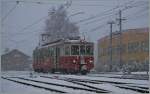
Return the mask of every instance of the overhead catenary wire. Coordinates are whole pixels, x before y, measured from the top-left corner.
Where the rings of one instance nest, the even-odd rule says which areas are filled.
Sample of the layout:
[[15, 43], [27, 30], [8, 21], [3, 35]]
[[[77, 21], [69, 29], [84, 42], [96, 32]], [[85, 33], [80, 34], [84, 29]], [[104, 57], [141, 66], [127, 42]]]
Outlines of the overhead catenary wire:
[[[107, 24], [102, 24], [102, 25], [95, 27], [95, 28], [85, 32], [90, 32], [95, 31], [99, 29], [105, 27], [103, 26]], [[124, 11], [128, 9], [135, 8], [133, 7], [138, 7], [140, 5], [136, 5], [132, 7], [126, 7], [122, 9]], [[89, 24], [97, 22], [103, 20], [103, 18], [100, 18], [102, 19], [92, 21], [88, 23], [86, 23], [86, 25]], [[112, 15], [107, 15], [109, 16], [104, 16], [104, 19], [106, 17], [110, 17]], [[142, 5], [144, 4], [139, 4]], [[144, 11], [144, 10], [143, 9], [143, 11]]]
[[[7, 2], [12, 2], [12, 3], [16, 1], [18, 1], [22, 3], [30, 3], [42, 5], [43, 4], [59, 4], [57, 3], [59, 2], [55, 3], [53, 1], [57, 2], [55, 0], [47, 1], [40, 1], [36, 0], [35, 2], [35, 0], [31, 1], [32, 0], [28, 1], [30, 0], [14, 0], [8, 1], [9, 0], [5, 1], [5, 2], [9, 3]], [[113, 5], [103, 4], [79, 4], [81, 3], [77, 4], [79, 3], [74, 3], [73, 6], [96, 6], [109, 7]], [[69, 0], [71, 1], [73, 0]], [[96, 0], [98, 1], [100, 0]], [[67, 0], [64, 0], [65, 1]], [[93, 1], [94, 0], [92, 0], [92, 1]], [[4, 1], [3, 0], [3, 2], [4, 2]], [[62, 0], [62, 1], [63, 1], [63, 0]]]
[[[103, 18], [103, 15], [102, 18], [93, 20], [93, 21], [88, 22], [83, 25], [87, 25], [93, 23], [98, 22], [102, 20], [104, 20], [104, 18], [111, 17], [112, 16], [116, 14], [113, 12], [112, 13], [106, 14], [106, 17], [105, 14]], [[137, 7], [139, 7], [139, 5], [131, 6], [132, 5], [128, 6], [127, 6], [123, 9], [121, 10], [124, 11], [125, 11], [125, 10]], [[143, 5], [142, 3], [140, 6]]]
[[[128, 15], [126, 16], [127, 19], [130, 19], [124, 23], [130, 22], [129, 21], [137, 21], [136, 19], [144, 16], [144, 15], [146, 15], [145, 13], [148, 13], [145, 9], [149, 10], [147, 8], [143, 8], [143, 9], [131, 15]], [[147, 15], [149, 15], [147, 14]]]
[[[43, 17], [33, 23], [29, 25], [28, 25], [21, 30], [19, 30], [21, 31], [15, 34], [21, 34], [21, 32], [36, 24], [47, 17], [46, 15], [45, 17]], [[109, 10], [110, 11], [113, 9]], [[106, 12], [108, 12], [107, 10]], [[130, 2], [131, 2], [131, 1], [130, 0]], [[104, 13], [105, 13], [105, 12], [104, 11]], [[97, 21], [98, 21], [98, 20], [97, 19]], [[95, 21], [94, 20], [94, 22], [95, 22]]]
[[[40, 22], [41, 21], [46, 18], [47, 16], [41, 18], [33, 23], [28, 25], [19, 31], [18, 33], [15, 34], [21, 34], [21, 32], [31, 27], [34, 25]], [[111, 10], [106, 11], [102, 13], [105, 13], [113, 10], [114, 8], [111, 9]], [[19, 2], [25, 2], [24, 0], [20, 0]], [[86, 20], [91, 19], [91, 18], [86, 19]], [[125, 4], [128, 4], [129, 2]], [[16, 2], [18, 2], [17, 0]], [[116, 7], [117, 9], [118, 7]], [[131, 2], [131, 1], [130, 2]], [[97, 16], [97, 15], [96, 15]], [[92, 18], [93, 18], [93, 17]]]
[[85, 33], [89, 33], [97, 31], [99, 29], [104, 28], [107, 24], [108, 23], [104, 23], [94, 28], [84, 32]]
[[[44, 19], [48, 17], [49, 16], [44, 16], [46, 17], [43, 17], [29, 25], [28, 25], [22, 29], [17, 33], [14, 33], [18, 35], [19, 34], [23, 34], [22, 30], [23, 31], [24, 31], [29, 28], [38, 23]], [[103, 18], [99, 19], [101, 20], [94, 21], [92, 22], [96, 22], [102, 20], [103, 20]], [[99, 27], [96, 27], [96, 29], [92, 29], [90, 30], [95, 30]], [[106, 16], [105, 15], [107, 14], [103, 15], [105, 19]], [[85, 23], [88, 24], [92, 24], [90, 23]], [[109, 11], [105, 11], [105, 13], [107, 12]], [[107, 17], [113, 16], [111, 15]], [[110, 14], [112, 14], [111, 12]], [[130, 0], [130, 2], [131, 2], [131, 1]], [[111, 11], [111, 10], [110, 9], [110, 11]]]
[[45, 16], [43, 17], [42, 17], [34, 22], [26, 26], [22, 29], [20, 30], [16, 33], [14, 33], [18, 35], [24, 33], [22, 32], [30, 28], [34, 25], [37, 24], [49, 16]]
[[[4, 37], [7, 39], [11, 41], [17, 45], [18, 44], [23, 43], [23, 41], [28, 41], [26, 40], [31, 41], [32, 38], [28, 38], [30, 37], [32, 37], [34, 36], [30, 33], [26, 33], [29, 35], [26, 37], [21, 37], [25, 39], [20, 40], [16, 40], [18, 41], [11, 39], [13, 38], [8, 37]], [[37, 30], [32, 31], [32, 33], [38, 34], [41, 33], [36, 31], [42, 31], [38, 29], [39, 30]], [[31, 36], [31, 35], [32, 35], [33, 36]]]
[[[104, 15], [108, 15], [113, 13], [105, 14], [105, 12], [107, 13], [107, 12], [112, 12], [113, 10], [119, 9], [120, 7], [126, 6], [122, 9], [122, 11], [128, 10], [127, 9], [131, 9], [131, 8], [137, 7], [142, 5], [145, 5], [141, 3], [139, 1], [134, 3], [134, 4], [139, 4], [139, 5], [135, 5], [133, 6], [133, 4], [132, 5], [128, 5], [129, 4], [133, 3], [134, 0], [130, 1], [124, 4], [120, 5], [120, 7], [119, 6], [117, 6], [109, 10], [102, 13], [103, 14], [102, 16]], [[97, 15], [95, 15], [95, 17], [94, 16], [93, 17], [90, 17], [85, 19], [83, 19], [76, 22], [76, 23], [82, 23], [82, 22], [85, 22], [85, 21], [92, 20], [101, 16], [100, 16], [97, 17], [98, 14]], [[98, 22], [98, 20], [95, 21], [91, 21], [93, 24], [94, 22]], [[91, 24], [90, 22], [84, 25]], [[127, 5], [128, 5], [128, 6]], [[104, 14], [103, 13], [104, 13]]]
[[[27, 29], [28, 29], [34, 25], [37, 24], [48, 17], [50, 16], [48, 15], [49, 16], [45, 16], [37, 20], [31, 24], [30, 24], [26, 26], [22, 29], [16, 33], [14, 33], [18, 35], [23, 33], [21, 32], [26, 30]], [[68, 3], [64, 4], [66, 7], [66, 9], [70, 7], [71, 3], [66, 2]], [[18, 2], [25, 2], [23, 1], [15, 1]], [[17, 4], [18, 4], [18, 3], [17, 2]]]
[[[21, 34], [22, 34], [22, 30], [23, 31], [34, 25], [39, 22], [40, 22], [41, 19], [39, 19], [39, 20], [35, 22], [32, 24], [28, 25], [21, 30], [19, 31], [21, 32], [16, 33], [16, 35]], [[44, 19], [46, 17], [41, 17]], [[95, 30], [97, 29], [92, 29]], [[130, 2], [131, 4], [131, 1]], [[97, 28], [97, 27], [96, 26], [96, 28]], [[25, 32], [24, 31], [24, 33], [25, 33]]]
[[147, 11], [148, 13], [148, 7], [145, 7], [140, 10], [134, 13], [130, 14], [125, 17], [128, 17], [133, 16], [133, 18], [136, 14], [136, 16], [142, 13], [142, 12], [146, 12]]
[[10, 15], [10, 13], [14, 11], [19, 3], [19, 1], [16, 1], [16, 3], [9, 11], [2, 19], [2, 24], [6, 18]]
[[[30, 24], [24, 27], [24, 28], [20, 30], [16, 33], [14, 34], [17, 35], [24, 34], [25, 33], [29, 33], [27, 32], [22, 32], [28, 29], [34, 25], [37, 24], [43, 20], [49, 17], [49, 15], [47, 16], [42, 17], [38, 20], [37, 20]], [[83, 14], [85, 12], [77, 12], [79, 13], [71, 14], [69, 17], [79, 14]]]
[[120, 8], [121, 7], [125, 6], [125, 5], [130, 4], [135, 1], [133, 0], [132, 1], [126, 2], [126, 3], [119, 6], [118, 5], [112, 8], [101, 13], [99, 13], [91, 17], [89, 17], [84, 19], [78, 20], [80, 21], [75, 22], [76, 24], [84, 22], [90, 20], [100, 17], [107, 14], [104, 14], [110, 12], [111, 12], [115, 10]]

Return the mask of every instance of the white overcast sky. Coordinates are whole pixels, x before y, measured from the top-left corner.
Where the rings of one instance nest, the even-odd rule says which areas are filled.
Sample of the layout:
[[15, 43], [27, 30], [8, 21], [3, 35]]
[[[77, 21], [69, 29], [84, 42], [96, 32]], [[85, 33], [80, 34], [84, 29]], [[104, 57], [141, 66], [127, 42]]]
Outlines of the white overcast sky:
[[[46, 18], [35, 24], [30, 27], [29, 25], [33, 24], [34, 23], [40, 19], [48, 15], [48, 11], [53, 7], [57, 7], [62, 4], [65, 4], [67, 0], [18, 0], [19, 1], [26, 1], [24, 2], [19, 2], [15, 8], [16, 2], [17, 0], [2, 0], [2, 4], [1, 8], [2, 14], [1, 16], [3, 21], [2, 26], [2, 50], [3, 52], [5, 48], [14, 49], [18, 49], [31, 56], [32, 54], [33, 49], [38, 45], [40, 32], [43, 32], [45, 24], [44, 23]], [[98, 39], [99, 39], [104, 36], [109, 34], [109, 25], [105, 23], [111, 20], [115, 20], [118, 16], [118, 13], [119, 9], [123, 9], [125, 6], [125, 4], [127, 4], [126, 6], [131, 6], [132, 8], [127, 9], [122, 12], [122, 16], [126, 19], [123, 23], [123, 29], [136, 28], [144, 27], [148, 27], [148, 0], [72, 0], [72, 2], [71, 6], [67, 9], [68, 15], [69, 15], [80, 12], [84, 12], [84, 14], [80, 14], [70, 17], [71, 22], [77, 22], [83, 19], [96, 16], [94, 19], [90, 20], [80, 23], [76, 24], [80, 27], [80, 31], [81, 35], [85, 35], [87, 39], [96, 43]], [[122, 7], [112, 10], [114, 11], [103, 13], [117, 6], [121, 6]], [[116, 26], [115, 24], [113, 31], [119, 30], [118, 29], [117, 24]], [[101, 27], [95, 30], [94, 29], [99, 26]], [[37, 2], [42, 2], [41, 4], [35, 3]], [[11, 10], [12, 10], [9, 14], [7, 13]], [[113, 15], [109, 16], [111, 12], [112, 14]], [[25, 29], [28, 25], [29, 27]], [[14, 8], [13, 10], [11, 9]], [[87, 33], [82, 33], [85, 32]]]

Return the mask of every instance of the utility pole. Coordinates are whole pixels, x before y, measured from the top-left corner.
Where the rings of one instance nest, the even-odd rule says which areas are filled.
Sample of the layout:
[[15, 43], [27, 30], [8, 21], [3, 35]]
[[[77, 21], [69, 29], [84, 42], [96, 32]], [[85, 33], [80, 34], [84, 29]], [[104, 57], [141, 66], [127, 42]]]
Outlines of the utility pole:
[[[117, 19], [119, 21], [119, 39], [118, 40], [119, 41], [119, 63], [120, 63], [120, 65], [122, 64], [122, 22], [123, 20], [126, 20], [122, 18], [122, 11], [121, 10], [119, 10], [119, 18]], [[121, 66], [120, 67], [121, 67]]]
[[112, 69], [112, 33], [113, 29], [112, 31], [113, 24], [115, 24], [115, 22], [114, 21], [111, 21], [107, 23], [110, 25], [110, 32], [109, 45], [109, 52], [110, 50], [109, 54], [110, 58], [109, 65], [110, 70], [109, 68], [110, 72]]

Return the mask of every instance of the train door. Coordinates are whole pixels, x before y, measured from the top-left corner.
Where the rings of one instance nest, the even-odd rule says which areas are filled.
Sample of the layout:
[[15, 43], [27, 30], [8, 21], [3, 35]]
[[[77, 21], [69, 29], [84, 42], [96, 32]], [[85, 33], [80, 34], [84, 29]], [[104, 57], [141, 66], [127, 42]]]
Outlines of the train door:
[[59, 61], [60, 53], [60, 49], [61, 48], [57, 47], [56, 47], [55, 51], [56, 49], [55, 61], [56, 67], [56, 71], [60, 71], [58, 70], [59, 68]]

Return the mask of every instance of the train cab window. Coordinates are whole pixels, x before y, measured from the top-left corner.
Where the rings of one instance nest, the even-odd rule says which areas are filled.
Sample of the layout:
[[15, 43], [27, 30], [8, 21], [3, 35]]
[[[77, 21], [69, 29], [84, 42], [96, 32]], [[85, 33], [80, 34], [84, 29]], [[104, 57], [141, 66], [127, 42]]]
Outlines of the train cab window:
[[46, 50], [45, 54], [46, 52], [46, 57], [50, 57], [49, 56], [48, 48], [46, 48], [45, 52]]
[[93, 55], [93, 47], [91, 46], [86, 46], [86, 54], [89, 55]]
[[80, 53], [81, 55], [85, 55], [85, 47], [86, 46], [82, 45], [80, 47]]
[[72, 45], [71, 48], [71, 54], [74, 55], [79, 55], [79, 46], [77, 45]]
[[65, 55], [70, 55], [70, 47], [69, 46], [65, 46]]

